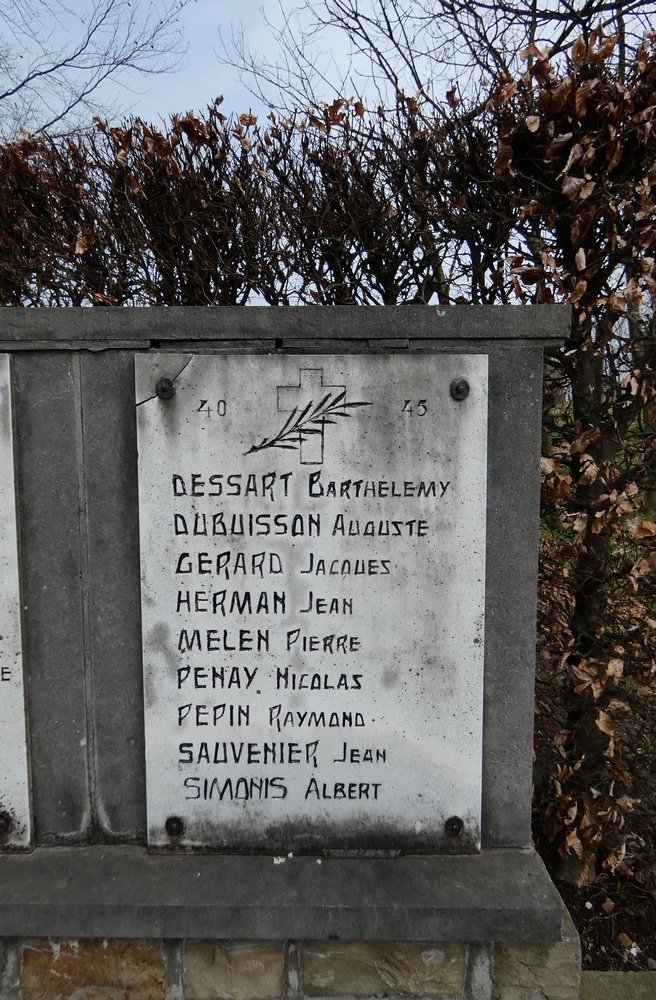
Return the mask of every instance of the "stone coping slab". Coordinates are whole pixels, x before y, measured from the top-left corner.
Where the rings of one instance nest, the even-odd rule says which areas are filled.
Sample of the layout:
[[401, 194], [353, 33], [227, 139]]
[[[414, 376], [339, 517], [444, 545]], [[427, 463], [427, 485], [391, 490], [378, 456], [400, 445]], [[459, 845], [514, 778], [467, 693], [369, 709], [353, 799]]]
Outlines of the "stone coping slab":
[[[284, 340], [286, 345], [299, 341], [360, 341], [457, 342], [462, 345], [463, 340], [500, 342], [527, 341], [560, 344], [570, 323], [571, 307], [566, 305], [522, 306], [350, 306], [261, 307], [184, 307], [23, 309], [0, 307], [0, 342], [5, 350], [28, 349], [71, 349], [144, 348], [190, 340], [200, 347], [204, 342]], [[150, 344], [157, 337], [157, 345]]]
[[476, 856], [375, 858], [260, 857], [148, 853], [144, 848], [128, 846], [40, 848], [29, 854], [0, 855], [0, 937], [87, 937], [221, 939], [323, 939], [420, 941], [434, 940], [550, 943], [560, 939], [564, 907], [538, 856], [530, 849], [494, 849]]

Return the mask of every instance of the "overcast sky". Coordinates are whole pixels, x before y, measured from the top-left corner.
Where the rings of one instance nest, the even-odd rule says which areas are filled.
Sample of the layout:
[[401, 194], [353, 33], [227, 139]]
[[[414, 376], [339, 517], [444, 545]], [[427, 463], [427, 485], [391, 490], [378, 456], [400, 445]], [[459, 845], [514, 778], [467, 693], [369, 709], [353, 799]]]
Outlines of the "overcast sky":
[[[243, 30], [248, 48], [265, 60], [278, 61], [278, 44], [267, 23], [280, 24], [284, 15], [289, 16], [301, 6], [294, 0], [281, 0], [281, 3], [261, 0], [193, 0], [179, 15], [180, 43], [187, 48], [177, 71], [156, 76], [133, 77], [130, 82], [130, 92], [118, 92], [118, 102], [125, 111], [154, 122], [173, 113], [191, 110], [202, 112], [215, 97], [224, 95], [223, 110], [227, 113], [253, 112], [260, 115], [268, 113], [268, 107], [260, 102], [239, 79], [238, 71], [222, 62], [223, 48], [221, 37], [228, 43], [232, 32]], [[315, 70], [324, 71], [330, 81], [322, 94], [322, 85], [318, 83], [319, 99], [333, 100], [336, 95], [341, 75], [335, 64], [343, 70], [349, 63], [349, 41], [340, 31], [324, 34], [321, 41], [306, 51]], [[266, 11], [266, 21], [262, 12], [263, 5]]]
[[193, 0], [180, 15], [180, 32], [186, 49], [177, 72], [153, 76], [140, 76], [131, 80], [131, 90], [117, 93], [120, 103], [128, 111], [155, 122], [169, 114], [188, 110], [203, 111], [207, 104], [222, 93], [225, 98], [225, 106], [228, 111], [246, 112], [254, 102], [245, 88], [238, 83], [236, 71], [221, 64], [217, 54], [221, 51], [219, 28], [227, 38], [233, 23], [237, 27], [241, 19], [255, 46], [266, 45], [267, 32], [260, 13], [260, 0]]

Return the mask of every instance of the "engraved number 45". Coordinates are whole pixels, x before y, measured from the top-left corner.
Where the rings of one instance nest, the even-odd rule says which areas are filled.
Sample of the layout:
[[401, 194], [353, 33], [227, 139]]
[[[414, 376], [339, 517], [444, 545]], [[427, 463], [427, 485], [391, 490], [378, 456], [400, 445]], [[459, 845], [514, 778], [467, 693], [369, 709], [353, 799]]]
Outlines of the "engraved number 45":
[[411, 400], [405, 400], [402, 411], [409, 415], [424, 416], [427, 412], [426, 398], [414, 402]]

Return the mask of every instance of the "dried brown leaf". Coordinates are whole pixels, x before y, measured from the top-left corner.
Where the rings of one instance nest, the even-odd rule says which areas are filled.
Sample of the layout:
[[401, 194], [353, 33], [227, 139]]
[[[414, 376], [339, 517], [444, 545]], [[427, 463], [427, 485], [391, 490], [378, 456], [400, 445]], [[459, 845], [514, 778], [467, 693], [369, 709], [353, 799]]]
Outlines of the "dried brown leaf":
[[548, 53], [548, 49], [540, 49], [533, 41], [529, 45], [520, 51], [519, 56], [522, 61], [526, 61], [530, 58], [534, 57], [542, 61], [547, 59]]
[[621, 679], [624, 669], [624, 662], [618, 658], [613, 658], [609, 660], [606, 669], [606, 677], [612, 677], [616, 680]]
[[572, 78], [567, 74], [563, 79], [550, 94], [551, 100], [551, 111], [557, 113], [563, 109], [569, 97], [572, 90], [573, 84]]
[[637, 539], [656, 539], [656, 522], [642, 518], [631, 524], [630, 531], [633, 537]]
[[612, 717], [607, 713], [601, 710], [599, 710], [597, 718], [595, 721], [595, 725], [605, 734], [609, 736], [613, 735], [615, 731], [616, 725]]
[[495, 172], [500, 174], [509, 169], [512, 171], [511, 165], [513, 157], [513, 149], [509, 144], [501, 142], [499, 145], [498, 154], [494, 166]]
[[626, 813], [633, 811], [634, 805], [636, 804], [640, 804], [641, 800], [637, 798], [632, 798], [625, 794], [617, 798], [617, 803], [621, 810]]
[[578, 304], [585, 293], [587, 288], [587, 283], [585, 279], [579, 279], [576, 283], [572, 292], [569, 298], [569, 302], [574, 305]]
[[74, 255], [83, 255], [88, 248], [88, 244], [87, 240], [80, 230], [78, 231], [74, 251]]
[[581, 85], [577, 87], [575, 97], [575, 105], [576, 113], [579, 118], [583, 116], [587, 107], [587, 101], [590, 94], [598, 85], [598, 80], [594, 79], [590, 79], [584, 81]]
[[623, 148], [622, 143], [617, 139], [609, 148], [606, 159], [607, 159], [607, 168], [609, 172], [613, 170], [618, 165], [622, 158], [623, 152]]
[[533, 199], [529, 203], [522, 206], [519, 217], [521, 221], [526, 218], [531, 217], [536, 211], [540, 210], [540, 203]]
[[573, 177], [568, 175], [564, 177], [562, 187], [562, 192], [570, 201], [574, 201], [580, 194], [586, 183], [585, 178]]
[[564, 176], [569, 172], [570, 168], [580, 160], [584, 152], [583, 147], [580, 143], [575, 143], [570, 150], [568, 158], [564, 167], [558, 177]]
[[565, 846], [567, 853], [574, 852], [577, 857], [581, 860], [583, 857], [584, 850], [583, 845], [578, 836], [576, 830], [572, 830], [565, 839]]

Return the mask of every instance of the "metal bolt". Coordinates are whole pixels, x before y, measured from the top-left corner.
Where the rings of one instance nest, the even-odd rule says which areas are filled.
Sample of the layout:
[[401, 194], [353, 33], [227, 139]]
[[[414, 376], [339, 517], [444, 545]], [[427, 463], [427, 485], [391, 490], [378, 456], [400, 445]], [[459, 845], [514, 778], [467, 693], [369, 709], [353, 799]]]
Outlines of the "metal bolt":
[[445, 821], [444, 827], [447, 837], [454, 838], [461, 836], [464, 830], [464, 824], [462, 819], [457, 816], [453, 816]]
[[468, 383], [463, 377], [452, 381], [450, 388], [450, 394], [453, 399], [459, 401], [463, 401], [469, 394], [470, 388]]
[[167, 818], [165, 825], [166, 834], [170, 837], [180, 837], [184, 832], [184, 822], [179, 816], [172, 816]]
[[173, 380], [167, 377], [161, 377], [156, 384], [156, 392], [157, 396], [163, 399], [171, 399], [175, 393], [175, 386]]
[[10, 831], [13, 825], [13, 817], [9, 813], [5, 812], [0, 812], [0, 836], [6, 836]]

